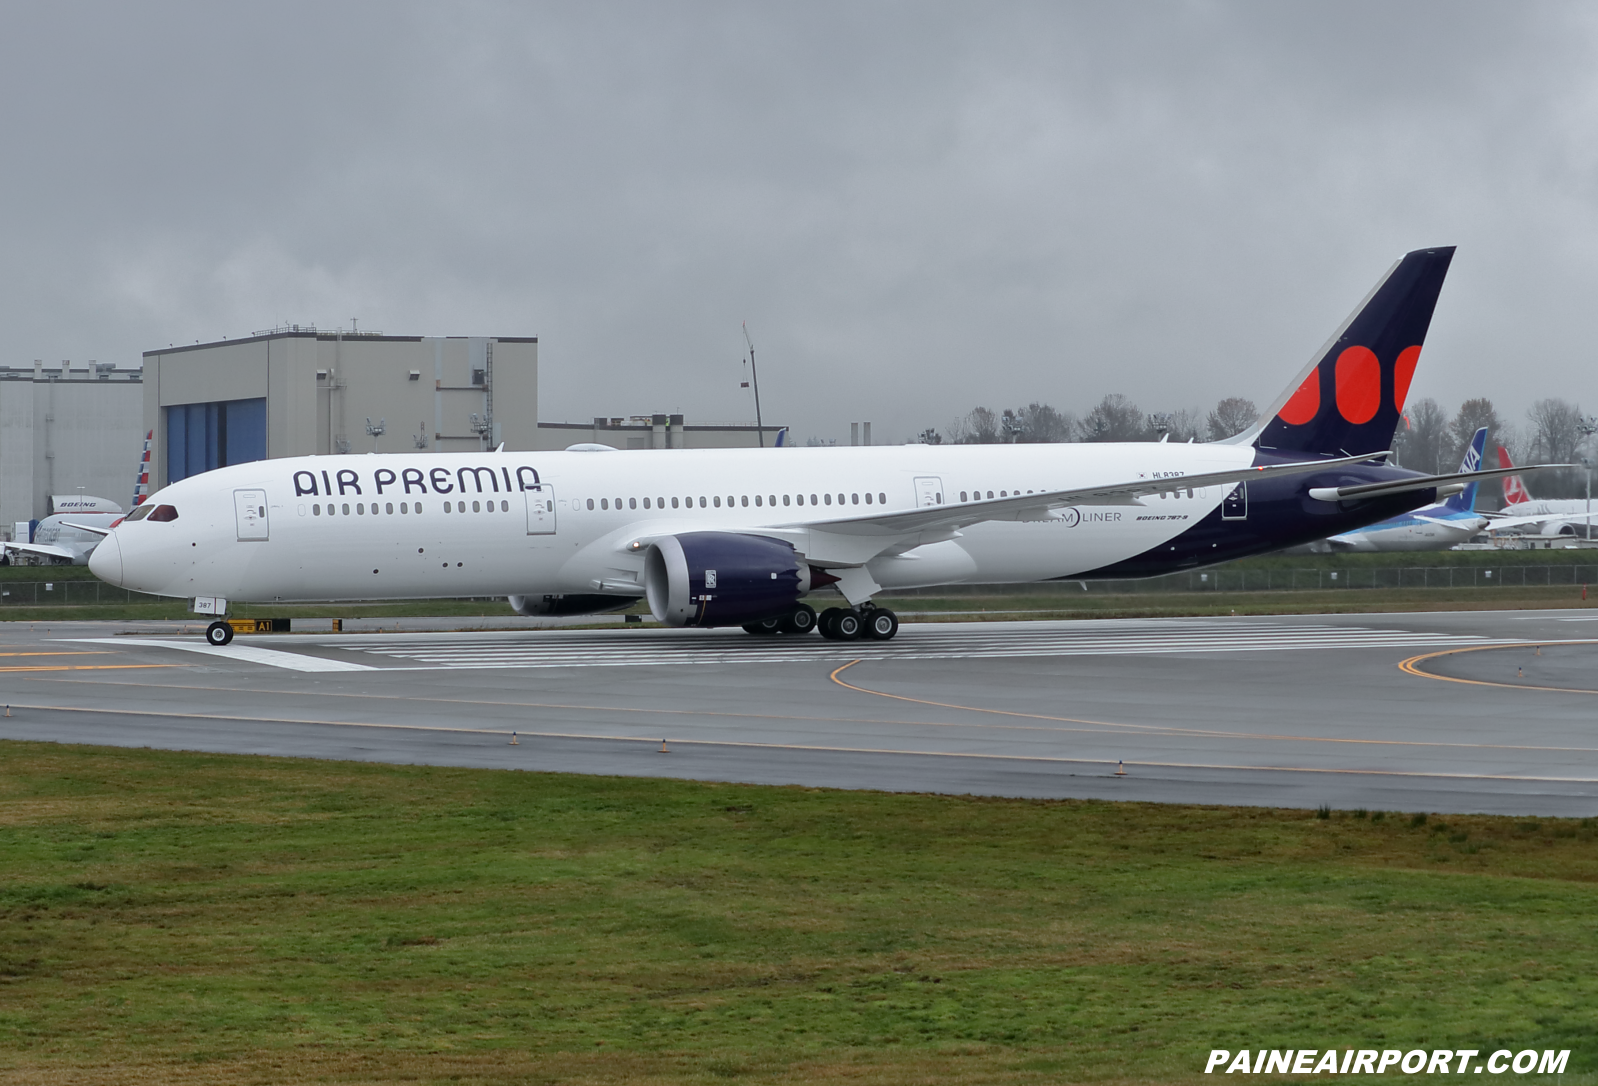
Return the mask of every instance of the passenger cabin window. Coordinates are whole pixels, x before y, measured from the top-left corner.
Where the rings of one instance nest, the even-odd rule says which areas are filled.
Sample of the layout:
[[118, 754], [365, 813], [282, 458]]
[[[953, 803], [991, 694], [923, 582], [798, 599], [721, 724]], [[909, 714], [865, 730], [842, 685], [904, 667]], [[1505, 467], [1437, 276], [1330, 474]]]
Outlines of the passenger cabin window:
[[790, 505], [790, 496], [786, 494], [783, 497], [783, 505], [786, 506]]
[[[637, 509], [637, 498], [628, 498], [628, 509]], [[645, 502], [646, 508], [647, 506], [648, 500], [646, 497]]]
[[829, 493], [824, 496], [825, 500], [825, 504], [830, 506], [832, 503], [832, 495]]
[[672, 508], [675, 509], [679, 507], [679, 499], [674, 496], [671, 501]]
[[754, 501], [755, 507], [761, 507], [763, 501], [761, 495], [756, 495]]
[[747, 495], [741, 496], [741, 505], [745, 507], [749, 506], [749, 499]]
[[593, 499], [586, 499], [586, 508], [589, 510], [593, 510], [595, 507], [595, 503]]

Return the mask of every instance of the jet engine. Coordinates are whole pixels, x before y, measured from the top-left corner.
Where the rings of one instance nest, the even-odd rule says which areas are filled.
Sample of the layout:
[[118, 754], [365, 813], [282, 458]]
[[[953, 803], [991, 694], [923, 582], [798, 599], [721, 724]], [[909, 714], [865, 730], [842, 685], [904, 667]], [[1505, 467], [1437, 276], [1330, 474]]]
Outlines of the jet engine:
[[596, 594], [546, 594], [535, 596], [521, 596], [515, 595], [507, 597], [509, 604], [516, 613], [525, 616], [566, 616], [603, 613], [622, 609], [636, 602], [637, 596], [632, 597]]
[[768, 537], [720, 532], [689, 532], [656, 540], [645, 552], [645, 592], [654, 618], [666, 625], [707, 627], [741, 625], [787, 613], [811, 588], [811, 571], [788, 542]]

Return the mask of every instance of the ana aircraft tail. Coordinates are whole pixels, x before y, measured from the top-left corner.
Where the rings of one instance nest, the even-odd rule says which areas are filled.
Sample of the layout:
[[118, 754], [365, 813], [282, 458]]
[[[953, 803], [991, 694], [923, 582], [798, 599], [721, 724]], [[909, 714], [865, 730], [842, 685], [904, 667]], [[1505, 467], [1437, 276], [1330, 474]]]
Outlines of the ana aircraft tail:
[[1309, 365], [1262, 417], [1263, 421], [1234, 441], [1299, 453], [1361, 454], [1389, 449], [1442, 285], [1455, 250], [1451, 247], [1411, 251], [1394, 265]]
[[[1518, 475], [1506, 477], [1503, 481], [1503, 491], [1506, 504], [1510, 506], [1531, 501], [1531, 496], [1522, 478]], [[1514, 467], [1508, 452], [1504, 447], [1500, 445], [1498, 451], [1500, 466], [1505, 469]]]
[[[1477, 430], [1466, 449], [1459, 468], [1460, 473], [1475, 472], [1482, 469], [1487, 427], [1482, 427]], [[1443, 505], [1452, 511], [1469, 512], [1474, 510], [1477, 494], [1478, 482], [1470, 482], [1461, 493], [1452, 496], [1444, 501]]]

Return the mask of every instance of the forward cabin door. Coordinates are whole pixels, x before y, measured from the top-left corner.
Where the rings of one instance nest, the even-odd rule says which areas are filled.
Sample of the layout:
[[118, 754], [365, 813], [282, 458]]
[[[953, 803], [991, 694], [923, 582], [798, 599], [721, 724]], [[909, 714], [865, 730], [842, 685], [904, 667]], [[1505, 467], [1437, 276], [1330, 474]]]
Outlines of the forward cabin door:
[[916, 477], [914, 481], [916, 489], [917, 507], [926, 507], [941, 506], [944, 500], [942, 486], [940, 477]]
[[556, 533], [556, 502], [552, 487], [548, 485], [541, 485], [523, 490], [526, 503], [526, 534], [531, 535], [548, 535]]
[[261, 489], [242, 489], [234, 491], [237, 534], [237, 541], [265, 541], [269, 539], [269, 529], [266, 492]]

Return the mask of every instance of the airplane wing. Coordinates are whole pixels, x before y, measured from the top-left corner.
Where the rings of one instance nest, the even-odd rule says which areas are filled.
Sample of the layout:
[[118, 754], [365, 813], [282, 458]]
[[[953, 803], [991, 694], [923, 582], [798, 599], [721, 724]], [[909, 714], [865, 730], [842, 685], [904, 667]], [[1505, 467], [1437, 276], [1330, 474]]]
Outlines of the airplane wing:
[[5, 542], [0, 544], [5, 550], [47, 557], [75, 560], [79, 557], [75, 552], [59, 547], [50, 545], [12, 542]]
[[1410, 479], [1343, 487], [1312, 488], [1309, 493], [1311, 498], [1329, 502], [1354, 499], [1380, 497], [1427, 489], [1502, 477], [1529, 471], [1571, 467], [1564, 464], [1543, 464], [1528, 466], [1428, 476]]
[[1424, 521], [1448, 527], [1462, 528], [1463, 524], [1458, 519], [1449, 519], [1426, 516], [1418, 514], [1410, 514], [1417, 520]]
[[1548, 514], [1513, 517], [1496, 517], [1490, 520], [1486, 529], [1495, 531], [1507, 528], [1544, 523], [1551, 521], [1568, 521], [1577, 522], [1589, 520], [1598, 520], [1598, 513], [1588, 515], [1565, 513], [1552, 513]]
[[71, 523], [63, 521], [62, 526], [88, 532], [103, 537], [110, 534], [110, 529], [95, 527], [83, 524]]
[[1146, 479], [958, 504], [935, 506], [797, 524], [792, 527], [848, 535], [873, 536], [897, 536], [930, 529], [954, 530], [983, 521], [1049, 519], [1049, 510], [1077, 505], [1139, 505], [1137, 498], [1216, 485], [1227, 485], [1254, 479], [1304, 474], [1387, 457], [1391, 453], [1385, 451], [1342, 458], [1245, 467], [1211, 473]]

